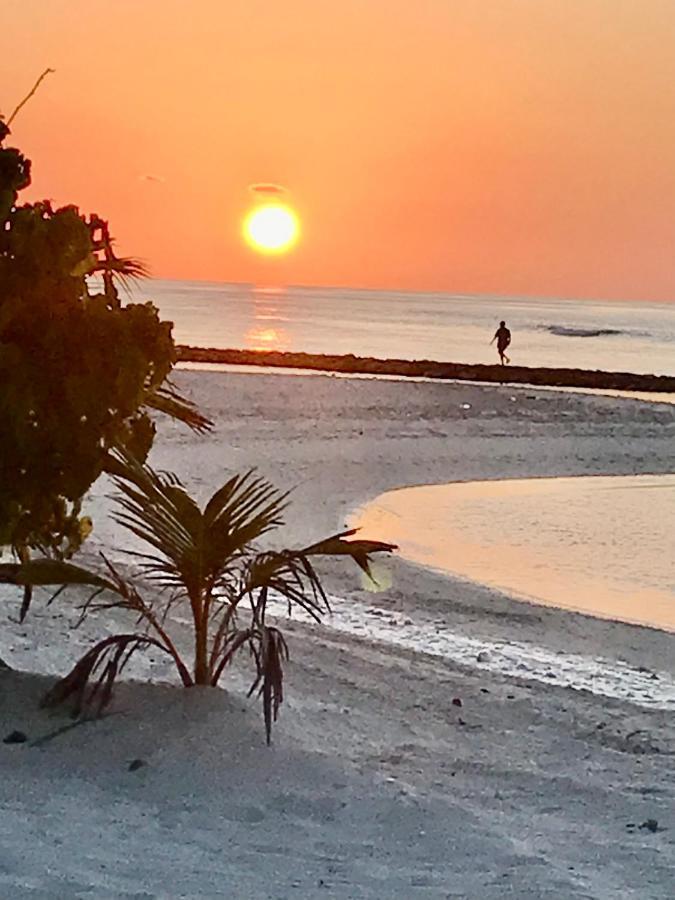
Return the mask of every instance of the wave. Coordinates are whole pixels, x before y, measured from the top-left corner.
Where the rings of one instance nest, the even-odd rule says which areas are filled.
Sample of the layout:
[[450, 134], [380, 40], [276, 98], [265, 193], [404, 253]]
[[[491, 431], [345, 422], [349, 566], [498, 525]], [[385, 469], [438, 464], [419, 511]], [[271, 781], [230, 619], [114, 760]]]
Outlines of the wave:
[[632, 333], [621, 329], [605, 328], [583, 328], [554, 325], [545, 325], [540, 327], [552, 334], [558, 336], [581, 337], [594, 337], [613, 336]]

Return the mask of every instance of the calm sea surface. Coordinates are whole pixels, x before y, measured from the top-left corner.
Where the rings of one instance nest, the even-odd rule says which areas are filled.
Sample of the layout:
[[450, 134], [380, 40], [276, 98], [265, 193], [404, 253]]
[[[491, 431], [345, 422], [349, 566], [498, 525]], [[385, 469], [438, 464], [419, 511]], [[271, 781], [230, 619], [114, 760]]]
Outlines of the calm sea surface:
[[369, 504], [349, 523], [362, 527], [364, 535], [396, 543], [405, 558], [542, 603], [624, 621], [641, 623], [675, 631], [675, 559], [672, 552], [675, 529], [675, 475], [618, 477], [545, 478], [461, 483], [406, 488], [386, 493]]
[[488, 345], [500, 319], [505, 319], [514, 336], [510, 355], [514, 364], [533, 366], [574, 367], [675, 375], [675, 304], [599, 302], [521, 298], [502, 299], [459, 295], [296, 287], [277, 289], [218, 283], [148, 280], [133, 287], [132, 300], [153, 299], [164, 317], [174, 321], [176, 341], [201, 347], [267, 349], [365, 356], [479, 363], [496, 362], [496, 348]]

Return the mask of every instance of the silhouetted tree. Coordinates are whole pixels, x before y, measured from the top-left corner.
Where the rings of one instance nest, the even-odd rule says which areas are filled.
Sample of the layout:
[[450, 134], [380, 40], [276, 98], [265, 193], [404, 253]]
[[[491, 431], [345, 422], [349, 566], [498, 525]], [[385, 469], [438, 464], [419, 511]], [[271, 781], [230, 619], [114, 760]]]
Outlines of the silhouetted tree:
[[[121, 446], [143, 461], [156, 433], [149, 409], [160, 409], [198, 429], [208, 428], [208, 422], [166, 382], [176, 358], [171, 323], [162, 321], [152, 303], [121, 304], [116, 282], [143, 274], [143, 266], [135, 260], [116, 257], [106, 221], [96, 216], [84, 217], [74, 205], [55, 209], [48, 201], [18, 205], [18, 195], [31, 181], [31, 162], [17, 149], [4, 146], [10, 130], [0, 119], [0, 547], [8, 547], [24, 561], [33, 549], [55, 558], [68, 558], [78, 549], [91, 526], [81, 515], [81, 499], [103, 470], [116, 470], [110, 450]], [[26, 591], [24, 613], [31, 595]]]

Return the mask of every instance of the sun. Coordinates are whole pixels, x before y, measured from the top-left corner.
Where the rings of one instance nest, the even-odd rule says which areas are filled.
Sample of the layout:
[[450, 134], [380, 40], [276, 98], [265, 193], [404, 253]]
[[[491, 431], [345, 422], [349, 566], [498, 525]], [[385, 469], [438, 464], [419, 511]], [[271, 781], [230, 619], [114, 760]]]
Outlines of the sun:
[[258, 206], [249, 212], [244, 221], [243, 226], [244, 237], [251, 247], [260, 252], [270, 254], [280, 254], [286, 252], [296, 243], [300, 232], [298, 217], [292, 209], [284, 204], [274, 202]]

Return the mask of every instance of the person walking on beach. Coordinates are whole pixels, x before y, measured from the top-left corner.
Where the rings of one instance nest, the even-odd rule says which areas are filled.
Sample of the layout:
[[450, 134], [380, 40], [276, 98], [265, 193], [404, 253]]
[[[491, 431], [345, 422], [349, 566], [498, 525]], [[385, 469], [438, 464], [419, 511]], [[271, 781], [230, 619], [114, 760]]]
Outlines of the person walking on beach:
[[501, 321], [499, 327], [490, 343], [492, 344], [496, 339], [497, 343], [497, 348], [502, 366], [503, 365], [510, 363], [509, 357], [507, 357], [505, 352], [511, 342], [511, 332], [506, 326], [505, 321]]

